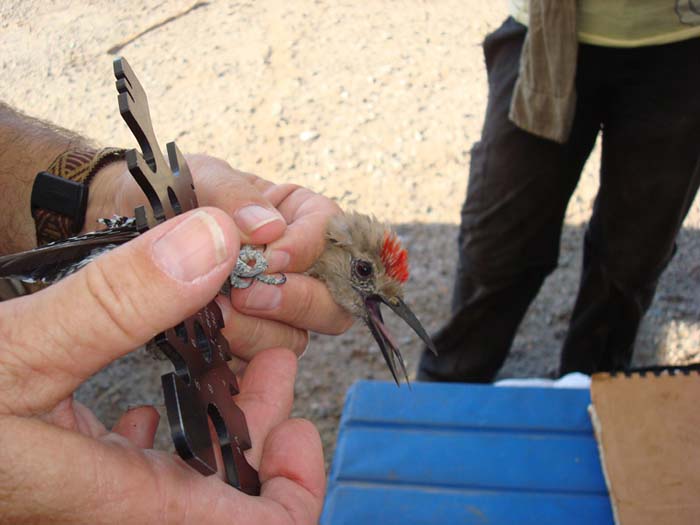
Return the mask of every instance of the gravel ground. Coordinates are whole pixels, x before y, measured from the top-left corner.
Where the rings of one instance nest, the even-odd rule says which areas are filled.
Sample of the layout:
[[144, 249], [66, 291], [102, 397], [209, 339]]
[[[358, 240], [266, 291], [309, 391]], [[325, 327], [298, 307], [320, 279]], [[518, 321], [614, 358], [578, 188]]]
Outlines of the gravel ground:
[[[225, 158], [234, 166], [275, 180], [300, 183], [337, 200], [344, 207], [372, 214], [395, 225], [410, 250], [412, 273], [406, 299], [429, 330], [436, 330], [447, 316], [456, 256], [455, 241], [459, 212], [466, 186], [471, 145], [479, 136], [487, 94], [480, 44], [485, 34], [498, 26], [506, 14], [506, 5], [470, 0], [349, 2], [284, 0], [225, 2], [148, 1], [144, 2], [5, 0], [0, 6], [0, 90], [3, 100], [37, 117], [48, 119], [110, 145], [130, 146], [134, 144], [118, 114], [111, 65], [115, 52], [128, 58], [148, 93], [154, 124], [162, 143], [175, 139], [183, 152], [203, 151]], [[520, 329], [501, 377], [552, 376], [579, 282], [582, 237], [597, 188], [599, 148], [595, 149], [568, 209], [562, 241], [559, 267], [548, 279]], [[685, 363], [698, 359], [700, 303], [696, 293], [700, 279], [700, 214], [694, 205], [680, 235], [678, 252], [662, 281], [637, 341], [636, 363]], [[320, 429], [330, 459], [345, 391], [354, 381], [365, 378], [390, 379], [380, 354], [364, 327], [356, 326], [341, 337], [314, 336], [300, 366], [294, 415], [310, 418]], [[126, 406], [147, 403], [160, 404], [159, 375], [169, 368], [137, 351], [104, 370], [82, 388], [78, 395], [110, 425]], [[390, 321], [412, 369], [421, 347], [408, 328]], [[160, 432], [159, 446], [169, 446], [166, 432]]]

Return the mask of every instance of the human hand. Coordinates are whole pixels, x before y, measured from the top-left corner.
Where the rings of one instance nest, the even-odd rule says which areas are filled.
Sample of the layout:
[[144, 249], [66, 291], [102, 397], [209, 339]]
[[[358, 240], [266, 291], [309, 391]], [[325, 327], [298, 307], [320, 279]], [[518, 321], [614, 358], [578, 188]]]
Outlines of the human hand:
[[260, 471], [261, 497], [251, 497], [231, 488], [215, 476], [203, 477], [173, 455], [151, 449], [158, 415], [150, 406], [130, 410], [109, 433], [88, 409], [72, 400], [72, 392], [87, 378], [112, 361], [200, 309], [213, 297], [236, 261], [239, 243], [237, 228], [225, 212], [211, 208], [200, 208], [164, 223], [98, 259], [75, 274], [36, 294], [0, 303], [0, 516], [12, 523], [240, 523], [316, 523], [321, 511], [325, 480], [320, 438], [310, 422], [287, 419], [291, 408], [296, 359], [291, 351], [279, 348], [258, 353], [246, 369], [236, 401], [246, 415], [253, 446], [246, 454], [248, 461]]
[[[237, 357], [246, 362], [262, 349], [279, 346], [287, 347], [300, 356], [308, 344], [308, 330], [329, 334], [342, 334], [352, 323], [350, 316], [334, 302], [324, 284], [300, 273], [310, 268], [325, 246], [325, 227], [329, 216], [340, 212], [340, 208], [331, 200], [295, 185], [288, 184], [276, 185], [262, 178], [235, 170], [222, 160], [203, 155], [188, 155], [187, 160], [192, 173], [200, 206], [217, 206], [233, 218], [239, 230], [242, 244], [267, 245], [266, 255], [271, 273], [283, 271], [287, 274], [287, 283], [280, 287], [256, 283], [246, 290], [234, 290], [230, 299], [218, 296], [217, 301], [222, 310], [226, 327], [223, 331]], [[135, 207], [145, 202], [145, 197], [122, 162], [109, 165], [100, 172], [92, 183], [86, 225], [94, 225], [97, 218], [114, 214], [132, 215]]]

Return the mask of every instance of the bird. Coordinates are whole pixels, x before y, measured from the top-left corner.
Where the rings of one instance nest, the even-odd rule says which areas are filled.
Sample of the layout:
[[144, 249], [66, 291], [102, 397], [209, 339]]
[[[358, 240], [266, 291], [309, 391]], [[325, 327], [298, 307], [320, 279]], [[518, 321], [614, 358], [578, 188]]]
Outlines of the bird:
[[[380, 306], [385, 304], [407, 323], [433, 352], [438, 354], [431, 338], [403, 299], [403, 287], [409, 277], [408, 254], [395, 231], [388, 225], [370, 216], [352, 211], [331, 216], [326, 225], [325, 248], [307, 274], [324, 282], [335, 302], [354, 317], [365, 323], [378, 345], [395, 382], [400, 385], [400, 373], [410, 385], [405, 363], [397, 343], [384, 324]], [[139, 235], [134, 218], [115, 216], [110, 219], [99, 219], [105, 229], [50, 243], [32, 250], [0, 257], [0, 278], [13, 278], [32, 283], [52, 284], [79, 270], [101, 255]], [[267, 265], [262, 250], [245, 244], [240, 251], [236, 266], [220, 291], [227, 296], [231, 288], [247, 288], [255, 280], [271, 285], [283, 285], [286, 279], [283, 273], [276, 276], [266, 274]]]
[[378, 345], [396, 384], [400, 385], [399, 367], [406, 382], [410, 385], [405, 363], [396, 341], [384, 324], [381, 308], [382, 303], [387, 306], [411, 327], [431, 351], [437, 355], [437, 351], [431, 339], [418, 319], [403, 300], [403, 288], [409, 277], [408, 254], [395, 231], [388, 225], [371, 216], [353, 211], [331, 216], [327, 224], [325, 249], [307, 273], [325, 283], [335, 302], [355, 318], [365, 323]]
[[[29, 284], [38, 283], [45, 285], [50, 285], [76, 272], [101, 255], [136, 237], [141, 234], [135, 218], [115, 215], [111, 218], [101, 218], [96, 221], [106, 228], [51, 242], [30, 250], [0, 257], [0, 278], [17, 279]], [[261, 251], [250, 245], [242, 245], [235, 265], [227, 281], [222, 287], [221, 293], [228, 294], [231, 288], [247, 288], [256, 280], [269, 284], [281, 285], [287, 281], [283, 273], [277, 276], [265, 274], [267, 263]]]

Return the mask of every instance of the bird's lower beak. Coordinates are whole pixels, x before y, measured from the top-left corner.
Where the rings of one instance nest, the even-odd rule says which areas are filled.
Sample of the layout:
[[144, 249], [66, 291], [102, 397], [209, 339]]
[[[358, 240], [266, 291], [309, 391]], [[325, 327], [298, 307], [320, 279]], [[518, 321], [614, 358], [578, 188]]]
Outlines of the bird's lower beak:
[[373, 336], [377, 342], [394, 379], [398, 386], [400, 382], [398, 378], [396, 360], [399, 364], [407, 383], [409, 381], [404, 361], [395, 340], [384, 324], [380, 308], [380, 303], [384, 303], [408, 324], [425, 343], [432, 352], [438, 354], [431, 339], [419, 321], [403, 300], [397, 297], [387, 298], [376, 295], [366, 298], [365, 303], [367, 313], [366, 322]]

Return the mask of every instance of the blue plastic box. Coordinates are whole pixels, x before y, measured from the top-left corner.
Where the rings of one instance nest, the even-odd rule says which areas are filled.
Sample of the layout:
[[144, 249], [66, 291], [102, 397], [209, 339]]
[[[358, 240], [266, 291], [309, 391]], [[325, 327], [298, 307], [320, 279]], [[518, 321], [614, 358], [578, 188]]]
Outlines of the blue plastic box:
[[322, 521], [323, 525], [360, 524], [505, 524], [542, 525], [613, 524], [613, 518], [592, 427], [587, 413], [590, 397], [587, 389], [522, 388], [481, 385], [418, 383], [398, 389], [394, 383], [364, 381], [355, 384], [348, 393], [342, 417]]

